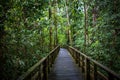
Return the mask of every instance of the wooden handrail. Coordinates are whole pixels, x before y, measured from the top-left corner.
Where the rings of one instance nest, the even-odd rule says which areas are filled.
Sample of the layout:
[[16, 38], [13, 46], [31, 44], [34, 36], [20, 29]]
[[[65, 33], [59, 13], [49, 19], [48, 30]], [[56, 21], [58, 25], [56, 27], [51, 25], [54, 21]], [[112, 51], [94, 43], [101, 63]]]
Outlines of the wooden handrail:
[[57, 57], [60, 47], [61, 46], [58, 46], [50, 52], [47, 56], [43, 58], [37, 63], [29, 69], [28, 70], [27, 72], [26, 72], [17, 79], [18, 80], [47, 80], [48, 76], [48, 74], [51, 68], [53, 63], [54, 63], [56, 57]]
[[[76, 62], [79, 66], [80, 68], [81, 66], [82, 71], [85, 75], [85, 80], [98, 80], [96, 79], [105, 80], [120, 80], [120, 75], [116, 74], [116, 73], [105, 66], [99, 63], [86, 55], [74, 48], [70, 46], [68, 46], [68, 49], [72, 56], [75, 60]], [[104, 74], [102, 71], [102, 70], [105, 72]]]

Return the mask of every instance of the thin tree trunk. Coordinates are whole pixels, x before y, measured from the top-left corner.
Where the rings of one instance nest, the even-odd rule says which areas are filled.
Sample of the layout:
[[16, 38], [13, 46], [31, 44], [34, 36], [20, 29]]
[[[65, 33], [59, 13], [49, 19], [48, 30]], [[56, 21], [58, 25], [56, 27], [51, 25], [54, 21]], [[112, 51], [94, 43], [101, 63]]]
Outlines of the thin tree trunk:
[[58, 35], [57, 32], [58, 34], [57, 29], [57, 20], [56, 13], [57, 15], [57, 10], [58, 6], [57, 8], [58, 5], [57, 0], [54, 0], [54, 14], [53, 18], [54, 16], [54, 22], [55, 30], [55, 34], [54, 38], [55, 36], [54, 41], [54, 48], [58, 43]]
[[83, 0], [84, 4], [84, 13], [85, 17], [84, 22], [84, 53], [86, 53], [87, 40], [87, 13], [86, 2]]
[[93, 9], [92, 14], [93, 12], [93, 27], [96, 26], [97, 13], [96, 6], [94, 6]]
[[69, 0], [66, 0], [66, 5], [65, 3], [66, 8], [66, 12], [67, 22], [67, 39], [68, 37], [67, 41], [68, 39], [67, 44], [73, 45], [72, 44], [72, 40], [70, 27], [70, 21], [68, 8], [68, 4]]
[[51, 51], [52, 49], [52, 32], [51, 19], [52, 14], [51, 7], [51, 0], [49, 0], [49, 19], [50, 23], [49, 36], [50, 42], [49, 43], [49, 47]]

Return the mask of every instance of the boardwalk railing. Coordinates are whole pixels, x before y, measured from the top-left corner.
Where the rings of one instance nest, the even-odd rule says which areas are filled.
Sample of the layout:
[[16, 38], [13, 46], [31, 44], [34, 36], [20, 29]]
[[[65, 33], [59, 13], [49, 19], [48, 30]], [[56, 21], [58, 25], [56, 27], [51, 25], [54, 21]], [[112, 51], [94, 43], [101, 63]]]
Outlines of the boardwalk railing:
[[68, 46], [68, 49], [72, 56], [75, 60], [75, 61], [82, 70], [83, 74], [84, 72], [85, 80], [120, 80], [120, 75], [117, 74], [111, 70], [101, 64], [87, 56], [76, 49], [72, 47]]
[[49, 73], [53, 63], [54, 63], [56, 57], [57, 57], [60, 47], [61, 46], [57, 46], [56, 48], [49, 53], [46, 57], [42, 59], [28, 70], [27, 72], [20, 76], [17, 80], [47, 80], [48, 76], [48, 72]]

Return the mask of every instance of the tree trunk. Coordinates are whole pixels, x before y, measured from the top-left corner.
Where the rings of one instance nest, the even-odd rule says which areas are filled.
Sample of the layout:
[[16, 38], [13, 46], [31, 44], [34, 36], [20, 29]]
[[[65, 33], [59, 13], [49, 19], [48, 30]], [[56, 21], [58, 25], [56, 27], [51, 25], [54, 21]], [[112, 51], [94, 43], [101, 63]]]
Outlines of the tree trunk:
[[68, 37], [67, 41], [67, 45], [68, 44], [72, 45], [72, 40], [70, 27], [70, 21], [68, 8], [68, 4], [69, 0], [66, 0], [66, 5], [65, 3], [66, 8], [66, 12], [67, 22], [67, 32], [66, 30], [67, 34], [67, 39]]
[[86, 5], [84, 1], [84, 13], [85, 17], [84, 22], [84, 54], [86, 50], [86, 23], [87, 25], [86, 17], [86, 13], [87, 15], [86, 10]]
[[83, 0], [84, 4], [84, 16], [85, 14], [84, 23], [84, 53], [86, 53], [87, 40], [88, 33], [87, 30], [87, 6], [85, 1]]
[[49, 24], [50, 22], [49, 34], [49, 38], [50, 40], [49, 45], [49, 49], [52, 50], [52, 32], [51, 19], [52, 14], [51, 7], [51, 0], [49, 0], [49, 22], [50, 20]]
[[57, 18], [56, 13], [57, 15], [57, 10], [58, 6], [57, 8], [58, 5], [57, 0], [54, 0], [54, 17], [53, 15], [54, 19], [54, 24], [55, 28], [54, 26], [55, 31], [54, 40], [54, 48], [58, 43], [58, 35], [57, 32], [58, 34], [57, 29]]

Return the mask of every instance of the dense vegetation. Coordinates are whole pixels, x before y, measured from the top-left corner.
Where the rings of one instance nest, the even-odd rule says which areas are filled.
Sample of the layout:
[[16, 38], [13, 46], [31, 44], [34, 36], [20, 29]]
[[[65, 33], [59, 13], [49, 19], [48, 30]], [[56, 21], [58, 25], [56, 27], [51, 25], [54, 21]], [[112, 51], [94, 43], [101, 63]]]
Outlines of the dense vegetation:
[[75, 47], [82, 51], [84, 53], [90, 56], [96, 60], [107, 66], [118, 73], [119, 75], [120, 71], [120, 21], [120, 0], [11, 0], [5, 1], [7, 0], [1, 0], [0, 3], [0, 73], [0, 79], [3, 80], [10, 80], [8, 79], [14, 80], [23, 73], [34, 64], [43, 57], [58, 44], [63, 45], [70, 45]]

